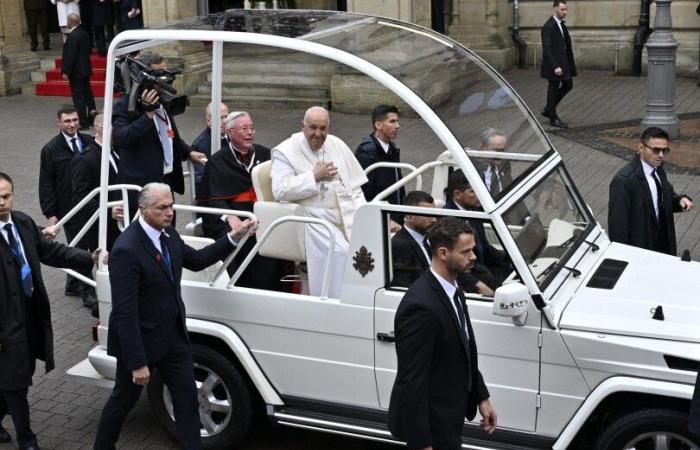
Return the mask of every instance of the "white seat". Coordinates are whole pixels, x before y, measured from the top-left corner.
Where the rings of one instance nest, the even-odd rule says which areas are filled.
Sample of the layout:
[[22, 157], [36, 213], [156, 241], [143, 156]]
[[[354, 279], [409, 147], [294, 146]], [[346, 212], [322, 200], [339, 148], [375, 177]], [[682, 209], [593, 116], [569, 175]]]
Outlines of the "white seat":
[[[270, 173], [271, 161], [267, 161], [254, 167], [251, 173], [252, 180], [257, 199], [254, 205], [254, 212], [260, 223], [257, 234], [259, 238], [272, 222], [282, 217], [289, 216], [305, 216], [304, 209], [301, 205], [294, 203], [283, 203], [275, 201], [272, 192]], [[297, 222], [287, 222], [278, 226], [268, 237], [260, 248], [259, 254], [269, 257], [300, 262], [306, 261], [305, 242], [305, 224]]]
[[[183, 268], [182, 276], [182, 280], [194, 281], [208, 283], [214, 276], [219, 269], [223, 264], [220, 260], [214, 264], [201, 271], [196, 272]], [[184, 235], [181, 236], [184, 242], [191, 247], [196, 249], [200, 249], [215, 242], [213, 239], [208, 238]], [[226, 287], [230, 278], [225, 271], [219, 278], [215, 284], [216, 287]]]

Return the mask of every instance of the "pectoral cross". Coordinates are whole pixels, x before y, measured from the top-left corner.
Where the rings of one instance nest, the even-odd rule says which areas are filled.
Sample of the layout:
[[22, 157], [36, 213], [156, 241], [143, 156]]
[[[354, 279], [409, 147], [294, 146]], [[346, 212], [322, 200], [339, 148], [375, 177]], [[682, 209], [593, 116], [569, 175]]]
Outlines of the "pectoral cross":
[[321, 200], [325, 198], [325, 193], [329, 190], [325, 182], [320, 182], [319, 188]]

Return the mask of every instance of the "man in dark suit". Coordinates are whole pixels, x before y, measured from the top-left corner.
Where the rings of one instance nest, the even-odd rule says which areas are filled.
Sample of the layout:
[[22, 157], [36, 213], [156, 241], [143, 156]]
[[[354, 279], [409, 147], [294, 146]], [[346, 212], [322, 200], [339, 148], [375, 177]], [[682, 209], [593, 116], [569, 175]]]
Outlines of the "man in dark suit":
[[[0, 424], [7, 413], [11, 414], [17, 434], [17, 443], [21, 449], [38, 449], [36, 436], [31, 430], [27, 397], [28, 386], [31, 385], [37, 359], [45, 361], [46, 373], [54, 368], [52, 331], [49, 300], [41, 275], [41, 263], [56, 267], [65, 267], [83, 271], [90, 271], [99, 251], [92, 255], [86, 251], [69, 247], [46, 238], [31, 218], [22, 212], [13, 211], [13, 182], [7, 174], [0, 172], [0, 265], [3, 269], [0, 278]], [[10, 435], [0, 426], [0, 442], [10, 442]]]
[[24, 0], [23, 4], [26, 18], [28, 31], [31, 42], [31, 51], [36, 51], [38, 47], [38, 34], [41, 34], [43, 46], [44, 50], [50, 50], [50, 44], [48, 24], [49, 8], [50, 4], [48, 0]]
[[[182, 161], [188, 158], [203, 165], [206, 161], [205, 155], [191, 149], [180, 136], [174, 120], [160, 102], [157, 90], [145, 90], [133, 113], [128, 112], [129, 96], [125, 96], [115, 103], [112, 116], [114, 146], [120, 157], [119, 183], [142, 185], [152, 182], [164, 182], [170, 186], [173, 192], [183, 194], [185, 188], [182, 165]], [[167, 70], [167, 64], [160, 54], [148, 52], [139, 54], [139, 61], [155, 70]], [[129, 192], [129, 199], [131, 218], [136, 211], [137, 195], [134, 190]]]
[[[95, 0], [93, 8], [93, 22], [92, 22], [95, 38], [95, 42], [98, 54], [101, 56], [106, 56], [108, 42], [114, 38], [114, 5], [112, 0]], [[105, 31], [106, 33], [106, 41], [105, 38]]]
[[173, 195], [168, 185], [161, 183], [149, 183], [141, 190], [139, 198], [140, 218], [129, 226], [117, 239], [110, 257], [109, 270], [112, 302], [107, 345], [108, 354], [117, 358], [117, 365], [114, 389], [103, 410], [95, 443], [96, 450], [114, 449], [127, 414], [138, 399], [143, 386], [148, 383], [152, 369], [157, 368], [170, 392], [174, 406], [176, 426], [181, 449], [201, 449], [200, 425], [192, 356], [186, 326], [186, 314], [180, 286], [183, 267], [195, 271], [202, 270], [227, 256], [241, 236], [254, 226], [249, 220], [245, 221], [238, 233], [230, 233], [201, 250], [195, 250], [185, 244], [171, 224], [173, 216]]
[[545, 23], [541, 30], [542, 53], [541, 72], [541, 77], [548, 79], [547, 104], [541, 114], [550, 119], [550, 124], [559, 128], [568, 128], [567, 124], [560, 120], [556, 110], [557, 106], [563, 98], [573, 87], [572, 77], [577, 75], [570, 36], [564, 21], [567, 14], [568, 8], [565, 0], [554, 0], [554, 13]]
[[[507, 275], [513, 271], [511, 262], [506, 252], [498, 249], [489, 243], [482, 220], [469, 220], [469, 224], [474, 231], [475, 249], [477, 260], [471, 274], [491, 289], [485, 295], [493, 296], [493, 291], [500, 286]], [[447, 189], [449, 196], [445, 204], [444, 209], [476, 211], [481, 211], [481, 204], [465, 175], [461, 170], [456, 170], [449, 176]]]
[[[474, 159], [473, 162], [490, 193], [495, 198], [512, 184], [513, 180], [511, 172], [512, 172], [510, 161], [496, 158], [488, 159]], [[494, 128], [489, 127], [481, 134], [480, 150], [496, 152], [505, 152], [507, 145], [507, 138], [503, 132]]]
[[396, 313], [394, 330], [396, 335], [397, 373], [391, 396], [387, 425], [393, 436], [406, 442], [409, 449], [457, 450], [461, 447], [461, 436], [465, 418], [471, 420], [475, 417], [477, 408], [482, 416], [482, 427], [491, 434], [496, 428], [498, 419], [489, 399], [489, 393], [478, 367], [478, 352], [464, 297], [456, 278], [463, 272], [468, 271], [475, 261], [473, 232], [467, 223], [457, 218], [447, 217], [437, 221], [428, 234], [432, 256], [431, 267], [410, 288], [402, 300]]
[[664, 157], [671, 151], [668, 145], [668, 134], [660, 128], [650, 127], [643, 131], [638, 148], [638, 154], [627, 165], [620, 169], [611, 182], [609, 189], [608, 224], [610, 240], [675, 256], [677, 252], [673, 213], [689, 211], [693, 206], [693, 201], [685, 194], [677, 194], [668, 179], [663, 166]]
[[91, 120], [96, 114], [95, 100], [90, 85], [90, 78], [92, 71], [90, 59], [91, 47], [91, 40], [88, 33], [80, 24], [80, 17], [76, 14], [69, 14], [68, 21], [69, 33], [63, 47], [62, 66], [62, 74], [69, 80], [73, 103], [78, 112], [81, 130], [88, 130]]
[[[211, 131], [213, 106], [210, 102], [206, 109], [205, 114], [206, 127], [195, 139], [192, 143], [192, 148], [204, 154], [207, 159], [211, 158]], [[226, 148], [229, 144], [226, 136], [224, 127], [226, 118], [229, 114], [229, 107], [221, 102], [219, 110], [221, 133], [220, 141], [216, 146], [219, 148]], [[205, 166], [199, 164], [194, 165], [195, 187], [196, 197], [199, 197], [202, 187], [202, 180], [204, 176]]]
[[[426, 271], [430, 265], [431, 253], [427, 239], [427, 232], [435, 222], [435, 217], [406, 214], [404, 218], [404, 226], [391, 238], [393, 275], [392, 286], [408, 287]], [[434, 199], [428, 193], [420, 191], [413, 191], [404, 196], [403, 206], [413, 206], [435, 208]]]
[[[76, 156], [71, 163], [72, 187], [72, 195], [74, 204], [78, 203], [86, 197], [96, 188], [100, 186], [101, 172], [102, 136], [104, 115], [100, 113], [94, 119], [95, 139], [82, 154]], [[107, 230], [107, 250], [110, 251], [119, 233], [117, 221], [123, 219], [123, 211], [121, 207], [115, 207], [111, 209]], [[83, 207], [78, 216], [81, 224], [85, 224], [99, 207], [99, 196], [95, 196]], [[95, 249], [98, 245], [98, 227], [97, 222], [86, 234], [80, 243], [80, 248]], [[109, 166], [108, 185], [116, 184], [118, 169], [119, 155], [111, 149], [109, 157]], [[109, 200], [117, 200], [122, 197], [117, 193], [110, 191]]]
[[[75, 156], [83, 152], [92, 141], [93, 137], [78, 132], [79, 117], [75, 107], [68, 105], [64, 105], [57, 111], [57, 122], [60, 132], [41, 149], [39, 180], [39, 199], [42, 212], [47, 219], [48, 225], [54, 225], [70, 211], [74, 205], [72, 195], [72, 177], [70, 168], [71, 162]], [[65, 295], [82, 297], [85, 306], [91, 307], [96, 301], [91, 287], [80, 282], [71, 276], [67, 276]], [[75, 218], [68, 221], [64, 226], [66, 237], [69, 242], [76, 236], [83, 224]], [[81, 274], [90, 277], [90, 271]]]

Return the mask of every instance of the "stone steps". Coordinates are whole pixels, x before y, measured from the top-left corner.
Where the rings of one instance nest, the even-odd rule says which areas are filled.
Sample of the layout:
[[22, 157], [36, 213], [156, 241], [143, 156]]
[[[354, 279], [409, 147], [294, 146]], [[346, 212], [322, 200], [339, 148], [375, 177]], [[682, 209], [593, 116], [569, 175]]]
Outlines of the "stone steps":
[[[300, 110], [307, 109], [312, 106], [322, 106], [326, 108], [330, 108], [330, 99], [326, 98], [309, 98], [287, 97], [271, 96], [273, 97], [240, 95], [233, 96], [222, 96], [222, 101], [228, 105], [230, 110], [254, 110], [258, 109], [281, 110]], [[205, 107], [210, 103], [211, 99], [210, 95], [196, 94], [188, 97], [190, 106]]]

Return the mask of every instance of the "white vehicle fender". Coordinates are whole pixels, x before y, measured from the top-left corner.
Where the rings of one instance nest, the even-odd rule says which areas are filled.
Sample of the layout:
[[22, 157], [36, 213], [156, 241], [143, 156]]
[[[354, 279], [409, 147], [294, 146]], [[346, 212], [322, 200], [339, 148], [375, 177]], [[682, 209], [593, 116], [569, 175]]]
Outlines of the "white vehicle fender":
[[221, 324], [190, 318], [186, 318], [186, 325], [189, 333], [209, 336], [220, 340], [225, 343], [235, 356], [254, 384], [265, 403], [269, 405], [283, 405], [284, 403], [280, 397], [258, 365], [245, 344], [235, 331]]
[[552, 447], [553, 450], [563, 450], [567, 449], [579, 431], [583, 427], [598, 405], [606, 398], [612, 394], [619, 392], [629, 392], [662, 396], [690, 400], [693, 394], [694, 386], [685, 384], [627, 377], [613, 377], [607, 379], [598, 385], [590, 394], [564, 429], [555, 443]]

